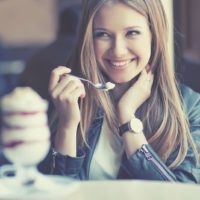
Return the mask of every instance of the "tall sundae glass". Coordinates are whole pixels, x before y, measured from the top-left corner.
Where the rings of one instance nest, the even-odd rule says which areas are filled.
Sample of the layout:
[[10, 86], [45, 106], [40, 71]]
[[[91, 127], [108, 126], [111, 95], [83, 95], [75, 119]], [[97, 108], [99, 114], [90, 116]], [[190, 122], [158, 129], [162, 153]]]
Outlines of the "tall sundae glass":
[[[1, 108], [2, 117], [1, 140], [4, 155], [12, 164], [2, 166], [0, 169], [0, 173], [1, 179], [5, 179], [5, 183], [10, 183], [9, 187], [13, 187], [16, 191], [19, 187], [26, 188], [32, 186], [37, 182], [37, 178], [41, 175], [38, 171], [37, 168], [38, 163], [42, 161], [46, 156], [49, 150], [50, 144], [50, 132], [48, 127], [48, 123], [46, 111], [47, 111], [48, 105], [47, 101], [41, 98], [35, 91], [28, 87], [16, 87], [13, 91], [2, 98], [0, 102]], [[13, 181], [8, 181], [12, 179]]]

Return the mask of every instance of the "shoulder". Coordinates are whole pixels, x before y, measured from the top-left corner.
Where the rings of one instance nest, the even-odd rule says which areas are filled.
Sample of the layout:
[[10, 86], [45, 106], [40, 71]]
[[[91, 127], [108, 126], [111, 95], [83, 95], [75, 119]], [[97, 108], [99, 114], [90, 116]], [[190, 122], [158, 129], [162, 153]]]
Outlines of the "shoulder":
[[195, 91], [191, 88], [183, 84], [180, 84], [179, 87], [181, 93], [183, 97], [188, 97], [186, 96], [190, 95], [200, 98], [200, 93], [199, 93]]
[[187, 86], [182, 84], [181, 84], [179, 88], [180, 88], [180, 92], [181, 96], [184, 109], [188, 115], [192, 114], [194, 111], [197, 115], [199, 113], [200, 116], [200, 93], [196, 92]]
[[184, 109], [186, 113], [187, 119], [188, 117], [189, 126], [191, 133], [200, 152], [200, 93], [196, 92], [187, 86], [183, 85], [180, 85], [180, 90], [181, 92]]
[[[192, 134], [196, 141], [199, 141], [200, 135], [200, 95], [199, 93], [194, 91], [190, 88], [184, 85], [180, 85], [180, 91], [182, 96], [183, 108], [186, 114], [189, 124], [190, 130]], [[200, 148], [200, 143], [198, 145]]]

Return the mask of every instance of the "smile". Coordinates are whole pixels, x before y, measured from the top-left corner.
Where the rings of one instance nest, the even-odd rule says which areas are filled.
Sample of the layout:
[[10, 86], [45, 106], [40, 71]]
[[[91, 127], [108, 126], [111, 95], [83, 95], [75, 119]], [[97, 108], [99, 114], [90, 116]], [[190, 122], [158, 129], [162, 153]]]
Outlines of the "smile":
[[116, 61], [107, 60], [110, 65], [112, 65], [112, 67], [117, 67], [115, 68], [121, 67], [119, 68], [125, 67], [129, 64], [134, 60], [136, 59], [128, 59], [130, 60]]

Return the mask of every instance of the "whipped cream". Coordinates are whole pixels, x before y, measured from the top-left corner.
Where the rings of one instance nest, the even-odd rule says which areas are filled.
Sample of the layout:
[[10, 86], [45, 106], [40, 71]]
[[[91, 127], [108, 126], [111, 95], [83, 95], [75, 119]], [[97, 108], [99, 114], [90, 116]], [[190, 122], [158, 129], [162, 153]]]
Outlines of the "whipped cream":
[[29, 87], [18, 87], [10, 93], [6, 95], [1, 99], [0, 104], [2, 112], [2, 123], [1, 138], [3, 147], [3, 151], [6, 158], [12, 162], [16, 164], [23, 165], [35, 165], [45, 158], [49, 150], [50, 144], [50, 133], [48, 125], [47, 111], [48, 105], [47, 101], [41, 98], [34, 90]]
[[115, 84], [110, 82], [106, 82], [105, 85], [106, 89], [109, 90], [113, 89], [115, 86]]
[[42, 99], [39, 95], [39, 94], [29, 87], [16, 87], [12, 92], [6, 95], [2, 98], [0, 102], [1, 108], [3, 112], [13, 112], [17, 111], [17, 112], [21, 111], [25, 112], [42, 111], [46, 111], [48, 107], [48, 104], [46, 100]]

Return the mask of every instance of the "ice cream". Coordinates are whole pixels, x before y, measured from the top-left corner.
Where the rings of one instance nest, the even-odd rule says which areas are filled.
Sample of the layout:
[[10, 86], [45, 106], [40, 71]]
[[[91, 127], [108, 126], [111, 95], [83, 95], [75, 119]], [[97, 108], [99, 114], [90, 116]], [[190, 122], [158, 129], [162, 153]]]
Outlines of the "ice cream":
[[115, 85], [115, 84], [110, 82], [106, 82], [105, 86], [107, 89], [108, 90], [114, 89]]
[[48, 106], [47, 101], [41, 98], [34, 90], [29, 87], [18, 87], [10, 93], [3, 97], [0, 102], [1, 109], [2, 115], [2, 122], [1, 137], [3, 148], [4, 153], [7, 159], [16, 164], [27, 165], [37, 164], [39, 162], [45, 157], [48, 152], [50, 143], [49, 141], [50, 133], [48, 126], [47, 114], [46, 113]]

